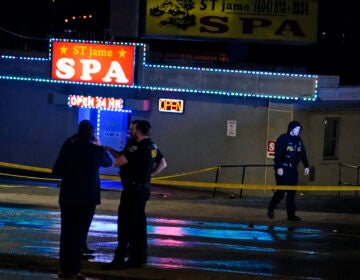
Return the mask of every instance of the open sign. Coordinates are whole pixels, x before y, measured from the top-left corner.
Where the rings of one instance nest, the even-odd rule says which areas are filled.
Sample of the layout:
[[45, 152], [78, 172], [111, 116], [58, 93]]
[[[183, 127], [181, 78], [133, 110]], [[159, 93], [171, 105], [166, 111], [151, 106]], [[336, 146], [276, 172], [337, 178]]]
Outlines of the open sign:
[[184, 109], [184, 102], [183, 100], [175, 99], [170, 99], [160, 98], [159, 101], [159, 111], [162, 112], [179, 113], [183, 113]]

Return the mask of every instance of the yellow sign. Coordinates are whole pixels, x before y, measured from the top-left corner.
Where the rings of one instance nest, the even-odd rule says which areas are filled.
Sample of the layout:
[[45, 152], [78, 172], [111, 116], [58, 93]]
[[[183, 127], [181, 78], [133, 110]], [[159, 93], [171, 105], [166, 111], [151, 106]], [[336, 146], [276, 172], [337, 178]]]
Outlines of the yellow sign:
[[159, 101], [159, 111], [162, 112], [179, 113], [183, 113], [184, 109], [184, 101], [182, 100], [174, 99], [170, 99], [160, 98]]
[[222, 39], [270, 40], [275, 41], [293, 42], [302, 43], [314, 43], [317, 39], [317, 18], [318, 0], [186, 0], [171, 1], [163, 0], [147, 0], [146, 15], [146, 36], [153, 37], [206, 37]]

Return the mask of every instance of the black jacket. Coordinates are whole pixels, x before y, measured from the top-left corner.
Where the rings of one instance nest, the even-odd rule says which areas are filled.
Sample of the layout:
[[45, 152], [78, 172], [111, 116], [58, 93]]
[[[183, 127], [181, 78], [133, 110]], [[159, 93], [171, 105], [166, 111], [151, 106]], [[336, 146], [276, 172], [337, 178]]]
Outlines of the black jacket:
[[79, 138], [76, 134], [64, 142], [52, 171], [54, 175], [61, 177], [61, 182], [59, 200], [59, 204], [100, 204], [100, 185], [99, 168], [111, 166], [112, 160], [109, 155], [105, 150], [104, 147], [96, 145], [89, 141]]
[[274, 167], [276, 171], [279, 168], [297, 168], [300, 161], [302, 162], [305, 168], [309, 167], [309, 164], [304, 144], [300, 136], [291, 136], [290, 134], [291, 130], [298, 126], [302, 129], [302, 127], [300, 123], [296, 121], [289, 122], [287, 133], [281, 134], [278, 138], [275, 145], [275, 155], [274, 162], [275, 166]]

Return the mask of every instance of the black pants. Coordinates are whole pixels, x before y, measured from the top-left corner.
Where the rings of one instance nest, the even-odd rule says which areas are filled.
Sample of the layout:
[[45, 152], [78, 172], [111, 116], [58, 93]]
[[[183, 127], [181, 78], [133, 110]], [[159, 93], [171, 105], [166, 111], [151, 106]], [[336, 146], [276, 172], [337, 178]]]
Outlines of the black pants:
[[[89, 213], [88, 225], [87, 223], [86, 237], [85, 241], [83, 245], [83, 248], [82, 249], [84, 253], [85, 251], [88, 247], [87, 242], [87, 238], [89, 230], [91, 226], [91, 223], [93, 219], [95, 212], [96, 208], [94, 207], [93, 209], [90, 209], [88, 215]], [[92, 213], [91, 211], [92, 210]]]
[[145, 211], [146, 203], [150, 196], [150, 189], [149, 187], [138, 190], [127, 189], [126, 186], [122, 192], [118, 212], [118, 246], [115, 252], [115, 261], [124, 261], [127, 256], [129, 256], [129, 260], [139, 263], [143, 262], [146, 243], [144, 240], [146, 237], [146, 216]]
[[95, 211], [96, 205], [60, 205], [61, 215], [60, 251], [59, 257], [60, 269], [64, 274], [76, 274], [80, 272], [81, 268], [82, 254], [83, 246], [86, 242], [87, 234]]
[[[282, 200], [286, 193], [286, 205], [287, 213], [288, 217], [291, 217], [295, 215], [296, 209], [295, 198], [296, 194], [296, 190], [276, 190], [273, 195], [268, 207], [269, 211], [273, 211]], [[280, 176], [275, 172], [276, 185], [297, 185], [298, 181], [298, 172], [296, 169], [292, 168], [284, 168], [284, 175]]]

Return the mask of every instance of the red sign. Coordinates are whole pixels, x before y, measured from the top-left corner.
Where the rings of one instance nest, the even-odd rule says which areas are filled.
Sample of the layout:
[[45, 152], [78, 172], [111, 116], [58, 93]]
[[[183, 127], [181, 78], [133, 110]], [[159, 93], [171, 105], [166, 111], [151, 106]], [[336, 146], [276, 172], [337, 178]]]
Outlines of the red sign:
[[123, 99], [119, 98], [97, 97], [90, 96], [70, 95], [68, 98], [68, 105], [70, 106], [95, 109], [104, 110], [121, 111], [123, 108]]
[[133, 85], [134, 59], [134, 46], [113, 45], [67, 42], [58, 41], [53, 43], [52, 52], [52, 67], [51, 78], [55, 80], [62, 80], [89, 83], [113, 84], [124, 85]]
[[268, 141], [267, 148], [267, 158], [274, 158], [275, 156], [275, 143], [277, 142], [273, 141]]

